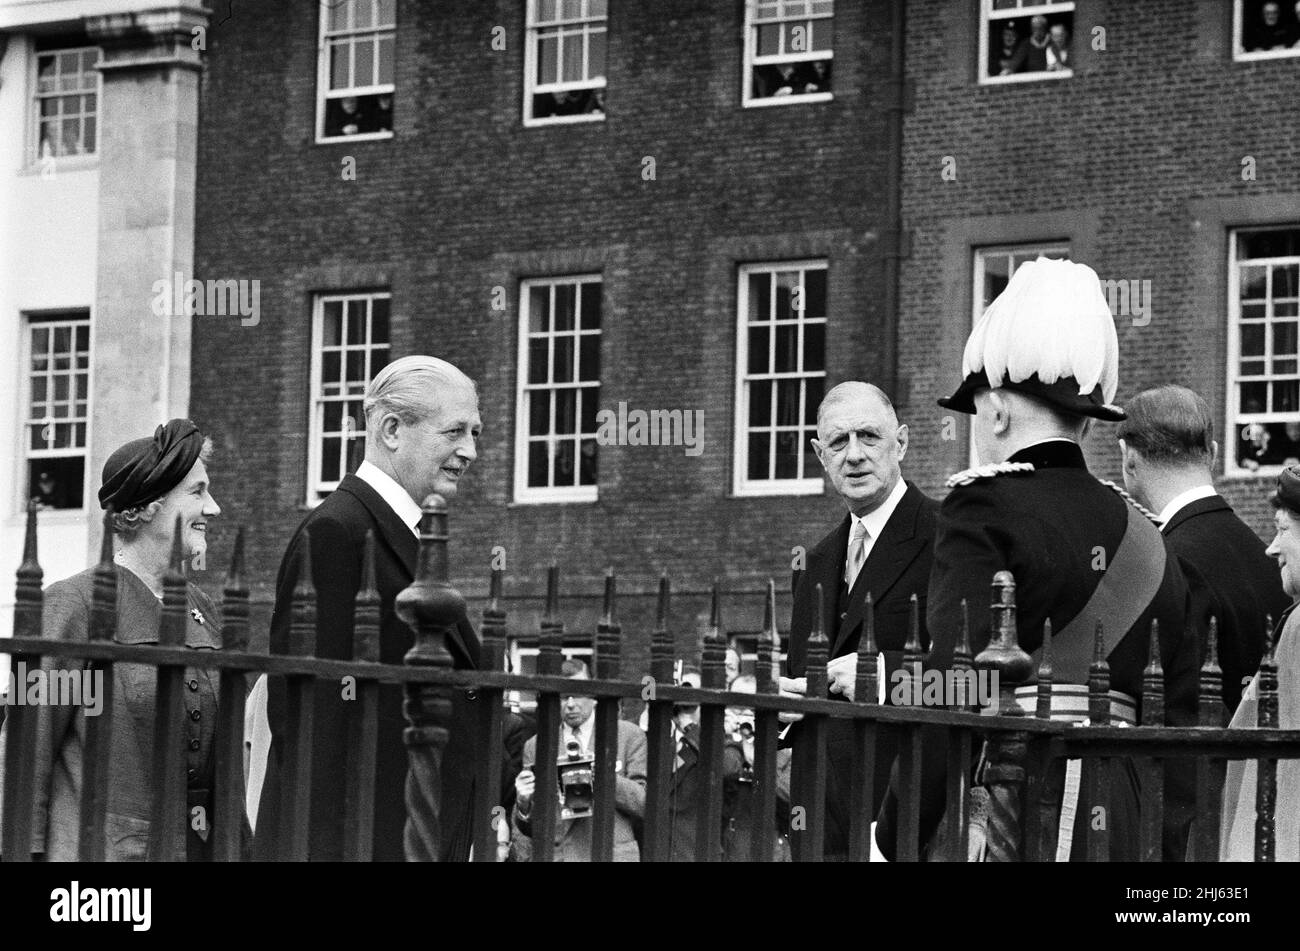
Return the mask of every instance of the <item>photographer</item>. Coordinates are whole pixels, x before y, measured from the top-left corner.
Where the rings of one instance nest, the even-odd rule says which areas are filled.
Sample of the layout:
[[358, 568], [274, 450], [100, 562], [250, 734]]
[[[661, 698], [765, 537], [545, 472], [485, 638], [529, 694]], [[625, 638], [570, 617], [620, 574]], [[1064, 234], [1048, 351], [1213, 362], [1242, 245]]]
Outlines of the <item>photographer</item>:
[[[562, 698], [562, 723], [560, 741], [561, 785], [565, 780], [566, 766], [575, 769], [586, 783], [574, 783], [566, 790], [567, 796], [557, 789], [555, 793], [563, 805], [562, 818], [556, 823], [554, 861], [587, 862], [591, 858], [590, 771], [594, 766], [594, 710], [597, 702], [592, 698], [570, 695]], [[615, 790], [614, 861], [635, 862], [640, 860], [640, 851], [633, 833], [632, 819], [640, 820], [644, 813], [647, 748], [645, 734], [634, 724], [620, 719], [618, 726], [618, 752], [615, 767]], [[522, 770], [515, 781], [516, 800], [513, 813], [515, 827], [521, 836], [531, 838], [530, 816], [536, 789], [536, 779], [532, 768], [536, 758], [537, 739], [533, 736], [524, 745]], [[561, 669], [563, 676], [576, 680], [590, 680], [587, 664], [577, 659], [566, 659]], [[565, 812], [576, 814], [563, 818]]]
[[[754, 711], [748, 708], [728, 707], [725, 714], [726, 745], [724, 749], [723, 818], [723, 860], [729, 862], [751, 862], [752, 839], [758, 818], [754, 813], [757, 806], [754, 781]], [[788, 770], [789, 750], [780, 750], [778, 754], [778, 768], [776, 814], [768, 818], [775, 830], [773, 861], [791, 861], [788, 837], [781, 832], [779, 817], [788, 817], [790, 811], [788, 781], [784, 785], [779, 774], [783, 766]], [[756, 694], [756, 681], [752, 675], [740, 675], [730, 684], [729, 691]]]

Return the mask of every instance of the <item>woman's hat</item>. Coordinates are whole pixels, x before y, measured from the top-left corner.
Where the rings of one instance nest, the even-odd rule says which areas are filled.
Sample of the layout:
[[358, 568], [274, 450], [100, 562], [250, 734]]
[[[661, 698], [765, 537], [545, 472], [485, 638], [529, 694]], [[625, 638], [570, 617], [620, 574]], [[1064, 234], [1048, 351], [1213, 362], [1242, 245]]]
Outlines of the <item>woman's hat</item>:
[[189, 419], [174, 419], [157, 427], [152, 438], [142, 438], [126, 443], [114, 452], [105, 463], [98, 497], [102, 508], [120, 512], [158, 499], [182, 482], [200, 456], [205, 437]]

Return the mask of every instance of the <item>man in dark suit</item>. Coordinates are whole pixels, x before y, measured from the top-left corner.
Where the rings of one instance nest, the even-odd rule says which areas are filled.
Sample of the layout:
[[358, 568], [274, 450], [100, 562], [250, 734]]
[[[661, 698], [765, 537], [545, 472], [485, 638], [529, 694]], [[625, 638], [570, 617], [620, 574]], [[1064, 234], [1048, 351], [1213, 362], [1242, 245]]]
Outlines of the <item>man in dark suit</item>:
[[[312, 574], [317, 597], [317, 657], [344, 659], [352, 658], [354, 602], [362, 581], [364, 543], [369, 530], [375, 537], [377, 586], [381, 601], [380, 662], [399, 665], [414, 642], [413, 631], [393, 611], [394, 598], [415, 578], [421, 501], [432, 492], [453, 499], [466, 468], [474, 461], [481, 423], [474, 383], [452, 364], [427, 356], [407, 356], [383, 368], [369, 385], [363, 405], [366, 418], [366, 457], [361, 466], [304, 519], [289, 544], [280, 567], [270, 637], [271, 653], [287, 653], [292, 600], [306, 541], [310, 537]], [[315, 693], [310, 814], [310, 859], [340, 860], [343, 852], [346, 702], [338, 689], [320, 681]], [[374, 860], [404, 860], [405, 788], [408, 760], [403, 740], [402, 686], [385, 684], [380, 689], [374, 804]], [[444, 758], [441, 827], [443, 861], [466, 860], [470, 846], [470, 814], [475, 775], [473, 691], [457, 690], [453, 696], [453, 718]], [[281, 828], [285, 790], [280, 780], [288, 713], [282, 678], [272, 677], [268, 684], [268, 715], [273, 737], [254, 838], [254, 857], [275, 859], [288, 830]], [[455, 669], [475, 669], [479, 663], [479, 642], [467, 619], [462, 618], [448, 646]]]
[[[971, 650], [977, 655], [991, 640], [990, 585], [996, 572], [1011, 571], [1016, 584], [1018, 645], [1038, 662], [1045, 619], [1052, 621], [1053, 718], [1068, 719], [1069, 688], [1087, 684], [1097, 623], [1102, 621], [1112, 689], [1128, 699], [1112, 698], [1112, 718], [1133, 721], [1147, 659], [1151, 619], [1160, 619], [1161, 655], [1166, 677], [1166, 723], [1183, 726], [1195, 722], [1198, 658], [1194, 641], [1183, 633], [1191, 595], [1182, 570], [1145, 511], [1089, 473], [1080, 444], [1092, 419], [1122, 421], [1125, 413], [1112, 403], [1118, 384], [1118, 344], [1113, 319], [1095, 273], [1085, 265], [1043, 258], [1023, 264], [973, 329], [965, 349], [962, 386], [940, 406], [973, 415], [972, 431], [982, 465], [949, 478], [950, 493], [941, 506], [927, 610], [933, 641], [928, 668], [948, 670], [962, 623], [962, 600], [969, 606]], [[1108, 827], [1112, 860], [1134, 859], [1138, 839], [1137, 774], [1129, 758], [1114, 758], [1107, 783], [1111, 796]], [[1068, 804], [1067, 775], [1078, 767], [1056, 762], [1043, 795], [1056, 801], [1056, 860], [1082, 857], [1085, 834], [1092, 806], [1085, 791]], [[922, 744], [919, 851], [937, 827], [945, 808], [946, 734], [939, 730]], [[896, 857], [897, 784], [892, 782], [875, 829], [875, 842], [886, 859]], [[983, 837], [972, 828], [976, 848]]]
[[1169, 550], [1197, 568], [1208, 585], [1212, 613], [1218, 620], [1218, 655], [1223, 674], [1223, 697], [1229, 718], [1237, 707], [1243, 687], [1254, 675], [1261, 660], [1270, 614], [1275, 622], [1289, 605], [1275, 565], [1265, 552], [1265, 544], [1235, 513], [1213, 487], [1211, 473], [1218, 453], [1209, 406], [1198, 394], [1182, 386], [1165, 386], [1141, 392], [1124, 407], [1129, 418], [1119, 426], [1118, 433], [1125, 485], [1138, 501], [1158, 515]]
[[[807, 644], [817, 613], [815, 586], [820, 583], [826, 603], [826, 635], [830, 643], [828, 676], [832, 698], [852, 700], [858, 644], [862, 635], [867, 594], [873, 597], [877, 646], [885, 658], [886, 678], [900, 667], [909, 628], [911, 595], [919, 595], [921, 647], [930, 644], [924, 618], [938, 504], [902, 479], [901, 464], [908, 448], [908, 427], [899, 423], [890, 399], [876, 386], [855, 381], [839, 384], [828, 393], [818, 410], [818, 436], [812, 444], [833, 486], [849, 508], [842, 521], [808, 553], [805, 569], [795, 572], [794, 598], [783, 690], [792, 695], [804, 694]], [[850, 817], [854, 732], [851, 720], [831, 720], [827, 727], [826, 815], [824, 853], [831, 858], [847, 854], [850, 822], [869, 821], [887, 786], [888, 768], [897, 751], [897, 736], [887, 729], [878, 730], [876, 785], [872, 813]], [[802, 736], [796, 722], [787, 733], [786, 743], [796, 747]]]

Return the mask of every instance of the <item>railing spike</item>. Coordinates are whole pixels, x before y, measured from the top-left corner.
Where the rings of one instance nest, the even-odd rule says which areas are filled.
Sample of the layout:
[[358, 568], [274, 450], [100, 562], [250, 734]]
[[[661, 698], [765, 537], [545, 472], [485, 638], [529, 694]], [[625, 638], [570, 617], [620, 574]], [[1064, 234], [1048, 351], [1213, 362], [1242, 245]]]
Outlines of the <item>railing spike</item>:
[[1142, 715], [1142, 726], [1158, 726], [1164, 724], [1164, 678], [1160, 655], [1160, 635], [1159, 620], [1154, 617], [1151, 621], [1149, 645], [1149, 661], [1143, 673]]
[[1043, 626], [1041, 656], [1037, 674], [1037, 687], [1035, 716], [1039, 719], [1050, 719], [1051, 715], [1052, 685], [1053, 681], [1053, 671], [1051, 663], [1051, 645], [1053, 633], [1052, 623], [1050, 617], [1045, 617]]
[[231, 558], [223, 588], [221, 612], [222, 618], [222, 645], [224, 650], [240, 652], [247, 648], [249, 637], [249, 593], [244, 577], [245, 551], [245, 529], [241, 524], [236, 531]]
[[607, 570], [605, 578], [603, 613], [603, 623], [607, 625], [615, 624], [616, 577], [614, 571], [611, 566]]
[[1103, 621], [1098, 619], [1095, 626], [1093, 659], [1089, 672], [1089, 718], [1092, 725], [1108, 725], [1110, 718], [1110, 672], [1106, 654]]
[[1202, 726], [1222, 727], [1225, 711], [1222, 701], [1222, 671], [1218, 661], [1218, 624], [1217, 617], [1211, 616], [1208, 628], [1204, 659], [1199, 673], [1198, 690], [1198, 723]]
[[775, 669], [775, 661], [776, 653], [779, 648], [779, 636], [776, 626], [776, 585], [774, 579], [768, 578], [764, 604], [764, 618], [762, 630], [757, 640], [756, 649], [756, 692], [761, 693], [776, 693], [778, 688], [778, 674]]
[[872, 592], [868, 591], [866, 595], [864, 615], [864, 634], [859, 644], [857, 665], [855, 671], [854, 700], [860, 703], [877, 704], [879, 697], [877, 662], [878, 653], [875, 634], [874, 599]]

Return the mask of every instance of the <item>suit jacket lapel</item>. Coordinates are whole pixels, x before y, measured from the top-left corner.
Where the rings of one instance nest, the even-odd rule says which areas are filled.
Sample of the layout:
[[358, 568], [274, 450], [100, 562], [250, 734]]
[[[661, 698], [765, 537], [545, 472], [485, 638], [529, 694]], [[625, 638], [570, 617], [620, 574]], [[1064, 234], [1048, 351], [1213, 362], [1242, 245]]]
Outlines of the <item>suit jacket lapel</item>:
[[833, 659], [845, 640], [865, 615], [866, 596], [869, 591], [876, 606], [882, 601], [925, 545], [925, 538], [916, 538], [915, 527], [920, 504], [920, 491], [910, 485], [876, 541], [850, 592], [844, 619], [840, 622], [830, 654]]
[[[367, 483], [354, 474], [348, 474], [340, 483], [337, 490], [352, 494], [364, 505], [377, 525], [376, 543], [384, 545], [398, 558], [406, 572], [408, 583], [414, 579], [418, 563], [419, 543], [410, 526], [406, 526], [383, 498]], [[476, 637], [462, 628], [468, 626], [467, 619], [464, 623], [455, 625], [449, 630], [462, 655], [469, 659], [471, 666], [478, 667], [478, 646]], [[471, 650], [469, 641], [472, 637], [474, 642]]]

